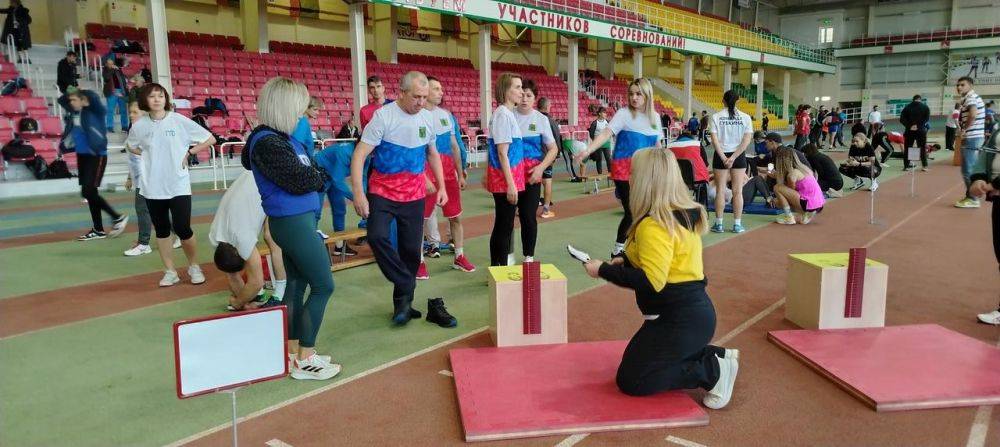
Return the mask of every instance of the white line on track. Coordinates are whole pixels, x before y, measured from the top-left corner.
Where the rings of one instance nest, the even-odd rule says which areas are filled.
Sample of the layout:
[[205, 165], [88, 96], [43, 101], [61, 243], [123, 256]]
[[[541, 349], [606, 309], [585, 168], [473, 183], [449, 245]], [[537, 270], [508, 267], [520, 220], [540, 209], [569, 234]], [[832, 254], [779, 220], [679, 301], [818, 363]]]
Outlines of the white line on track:
[[280, 440], [275, 438], [266, 442], [265, 445], [269, 447], [293, 447], [293, 446]]
[[[486, 331], [489, 326], [485, 326], [475, 330], [444, 341], [359, 373], [347, 378], [333, 383], [249, 414], [238, 419], [240, 423], [296, 403], [306, 399], [357, 380], [433, 351]], [[183, 445], [220, 431], [228, 429], [233, 425], [230, 423], [225, 423], [177, 441], [166, 446], [171, 447]]]
[[590, 434], [584, 433], [579, 434], [575, 434], [568, 437], [558, 443], [555, 447], [571, 447], [586, 438]]
[[686, 447], [707, 447], [705, 445], [674, 436], [671, 435], [664, 439], [669, 442]]
[[[967, 440], [966, 447], [980, 447], [984, 446], [986, 441], [993, 409], [993, 406], [980, 406], [977, 410]], [[995, 346], [1000, 347], [1000, 340], [999, 338]]]
[[454, 377], [454, 375], [452, 371], [446, 370], [442, 370], [437, 373], [439, 374], [450, 377]]

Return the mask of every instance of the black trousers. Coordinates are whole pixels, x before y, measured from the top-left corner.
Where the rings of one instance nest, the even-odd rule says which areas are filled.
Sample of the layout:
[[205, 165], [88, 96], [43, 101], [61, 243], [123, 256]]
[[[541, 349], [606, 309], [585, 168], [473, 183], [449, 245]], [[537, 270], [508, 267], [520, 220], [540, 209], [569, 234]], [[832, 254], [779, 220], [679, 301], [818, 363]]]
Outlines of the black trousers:
[[604, 160], [610, 174], [611, 164], [611, 157], [610, 148], [606, 146], [599, 148], [593, 152], [589, 158], [595, 162], [598, 174], [603, 174], [602, 163], [602, 158]]
[[194, 236], [190, 225], [192, 204], [190, 194], [166, 199], [146, 199], [147, 206], [156, 237], [160, 239], [169, 238], [172, 229], [180, 240], [187, 240]]
[[533, 257], [537, 238], [537, 210], [540, 194], [541, 184], [528, 185], [524, 191], [519, 192], [517, 203], [513, 205], [508, 202], [505, 193], [493, 193], [495, 208], [495, 216], [494, 225], [490, 239], [490, 266], [502, 266], [507, 265], [507, 255], [512, 252], [513, 234], [515, 213], [519, 220], [523, 255]]
[[[367, 238], [378, 266], [384, 277], [394, 285], [393, 294], [394, 312], [399, 310], [401, 306], [412, 304], [416, 284], [415, 276], [420, 263], [420, 255], [422, 246], [424, 199], [405, 202], [397, 202], [369, 193], [367, 197], [369, 202], [369, 216], [367, 220]], [[396, 220], [397, 232], [397, 248], [393, 248], [390, 238], [390, 222]]]
[[910, 161], [907, 153], [909, 149], [916, 143], [920, 149], [920, 156], [922, 167], [928, 167], [928, 161], [926, 147], [926, 139], [927, 135], [925, 129], [920, 129], [915, 131], [911, 130], [906, 130], [904, 133], [904, 167], [910, 168]]
[[109, 205], [103, 197], [99, 195], [98, 189], [101, 184], [107, 160], [107, 156], [100, 156], [77, 154], [78, 165], [79, 183], [81, 187], [81, 196], [86, 199], [92, 220], [92, 228], [96, 231], [103, 232], [102, 211], [107, 213], [115, 220], [121, 216]]
[[616, 197], [620, 200], [624, 211], [624, 214], [620, 222], [617, 230], [616, 241], [618, 243], [625, 243], [628, 230], [631, 226], [633, 221], [630, 209], [629, 202], [630, 185], [628, 181], [614, 180]]
[[956, 135], [956, 128], [946, 126], [946, 150], [954, 150], [954, 143]]
[[798, 135], [797, 133], [795, 141], [794, 146], [795, 149], [800, 150], [804, 145], [808, 143], [809, 137], [806, 135]]
[[873, 173], [871, 166], [860, 166], [862, 165], [854, 166], [842, 165], [838, 168], [840, 173], [852, 179], [863, 178], [861, 179], [872, 178], [877, 178], [880, 174], [881, 168], [876, 167]]
[[991, 218], [994, 251], [999, 266], [1000, 264], [1000, 205], [998, 205], [999, 200], [992, 201], [992, 220]]
[[704, 281], [679, 284], [669, 284], [665, 290], [669, 296], [669, 305], [656, 320], [646, 321], [628, 343], [617, 373], [616, 382], [622, 392], [629, 395], [640, 396], [671, 390], [701, 388], [708, 390], [714, 387], [719, 378], [719, 368], [718, 357], [724, 357], [724, 349], [709, 344], [715, 332], [716, 316], [714, 308], [705, 291]]

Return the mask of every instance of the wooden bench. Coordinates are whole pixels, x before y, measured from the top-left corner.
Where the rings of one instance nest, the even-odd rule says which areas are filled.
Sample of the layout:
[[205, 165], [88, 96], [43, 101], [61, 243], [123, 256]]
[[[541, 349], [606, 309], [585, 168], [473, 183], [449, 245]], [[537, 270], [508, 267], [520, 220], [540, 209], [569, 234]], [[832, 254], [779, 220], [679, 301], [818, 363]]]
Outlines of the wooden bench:
[[588, 194], [597, 194], [602, 191], [600, 184], [602, 180], [606, 183], [607, 188], [612, 188], [613, 184], [608, 174], [597, 174], [597, 175], [585, 177], [583, 180], [584, 192]]
[[[346, 253], [335, 255], [334, 250], [337, 242], [345, 242], [366, 236], [368, 232], [364, 229], [352, 229], [330, 234], [328, 239], [324, 240], [331, 260], [331, 271], [336, 271], [358, 266], [369, 264], [374, 262], [374, 257], [361, 257], [348, 261]], [[258, 251], [268, 264], [268, 270], [273, 271], [270, 265], [270, 252], [269, 248], [266, 244], [258, 247]]]

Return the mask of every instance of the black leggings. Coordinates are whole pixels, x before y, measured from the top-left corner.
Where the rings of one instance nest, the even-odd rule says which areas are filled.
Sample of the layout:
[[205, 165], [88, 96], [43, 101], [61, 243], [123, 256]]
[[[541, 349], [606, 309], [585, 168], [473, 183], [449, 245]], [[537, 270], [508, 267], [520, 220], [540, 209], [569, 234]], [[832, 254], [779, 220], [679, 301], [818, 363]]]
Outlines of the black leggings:
[[991, 221], [992, 225], [993, 243], [995, 255], [999, 266], [1000, 264], [1000, 204], [999, 206], [1000, 200], [992, 202], [992, 219]]
[[495, 218], [493, 230], [490, 239], [490, 252], [491, 266], [502, 266], [507, 265], [507, 257], [512, 251], [514, 220], [516, 211], [519, 220], [522, 246], [522, 255], [527, 256], [534, 256], [537, 234], [537, 219], [536, 215], [540, 191], [540, 184], [526, 185], [525, 190], [518, 193], [517, 205], [513, 205], [508, 202], [505, 193], [493, 193], [495, 208]]
[[120, 214], [115, 211], [106, 201], [103, 197], [99, 195], [98, 189], [101, 184], [107, 160], [107, 156], [94, 156], [82, 154], [78, 156], [78, 165], [79, 181], [81, 188], [81, 196], [87, 200], [88, 207], [91, 215], [93, 228], [96, 231], [103, 232], [104, 230], [101, 212], [103, 211], [107, 213], [114, 219], [120, 218]]
[[592, 153], [590, 157], [595, 163], [598, 174], [603, 174], [602, 165], [602, 156], [606, 164], [610, 173], [611, 165], [611, 160], [610, 147], [604, 146], [599, 148]]
[[623, 244], [626, 240], [627, 233], [632, 224], [632, 217], [629, 204], [629, 198], [630, 186], [628, 181], [614, 180], [616, 197], [620, 200], [624, 211], [624, 214], [619, 224], [616, 238], [616, 242]]
[[190, 225], [191, 219], [191, 195], [184, 195], [166, 199], [146, 199], [147, 206], [151, 221], [154, 227], [156, 238], [161, 239], [170, 237], [171, 229], [177, 235], [180, 240], [188, 240], [194, 235]]
[[724, 349], [709, 344], [714, 333], [716, 324], [715, 310], [705, 291], [703, 281], [678, 284], [669, 284], [660, 295], [669, 297], [669, 307], [662, 310], [658, 319], [645, 321], [626, 347], [616, 378], [617, 385], [623, 393], [635, 396], [649, 395], [668, 390], [701, 388], [711, 390], [719, 379], [718, 358], [725, 355]]

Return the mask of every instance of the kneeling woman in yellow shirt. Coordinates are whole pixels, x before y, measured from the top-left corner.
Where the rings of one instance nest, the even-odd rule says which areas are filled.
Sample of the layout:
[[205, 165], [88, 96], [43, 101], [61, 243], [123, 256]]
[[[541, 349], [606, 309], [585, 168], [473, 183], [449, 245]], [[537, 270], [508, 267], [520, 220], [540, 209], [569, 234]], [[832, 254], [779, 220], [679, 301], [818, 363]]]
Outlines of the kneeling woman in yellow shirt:
[[701, 388], [709, 390], [702, 401], [708, 408], [722, 409], [730, 400], [738, 368], [738, 351], [710, 345], [716, 326], [715, 310], [705, 290], [706, 282], [703, 270], [701, 236], [707, 229], [706, 209], [692, 200], [683, 182], [675, 156], [669, 151], [651, 148], [635, 153], [631, 169], [629, 208], [636, 219], [629, 229], [624, 254], [607, 262], [592, 260], [585, 265], [588, 274], [635, 291], [637, 304], [645, 320], [626, 348], [616, 378], [619, 389], [629, 395], [648, 395], [669, 390]]

